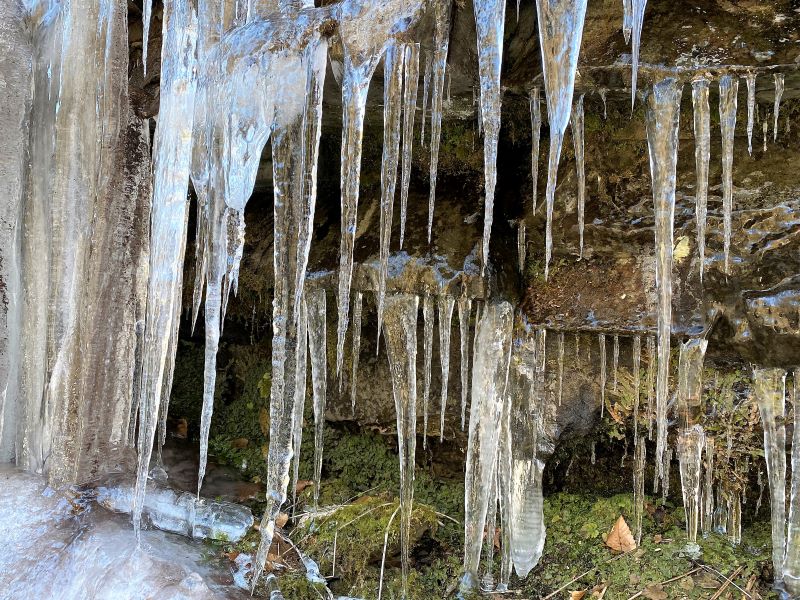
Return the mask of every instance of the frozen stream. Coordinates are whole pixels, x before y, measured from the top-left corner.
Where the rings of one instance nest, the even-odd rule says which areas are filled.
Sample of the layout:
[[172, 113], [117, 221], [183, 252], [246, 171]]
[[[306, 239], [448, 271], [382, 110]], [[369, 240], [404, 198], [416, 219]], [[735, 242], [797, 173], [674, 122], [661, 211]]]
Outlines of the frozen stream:
[[221, 565], [214, 564], [203, 557], [207, 552], [203, 543], [156, 530], [142, 531], [141, 543], [138, 548], [128, 515], [112, 514], [70, 491], [58, 492], [46, 486], [42, 478], [25, 473], [6, 465], [0, 465], [0, 537], [4, 543], [4, 550], [0, 555], [0, 599], [7, 600], [28, 598], [65, 599], [183, 599], [246, 598], [249, 594], [232, 586], [233, 575]]

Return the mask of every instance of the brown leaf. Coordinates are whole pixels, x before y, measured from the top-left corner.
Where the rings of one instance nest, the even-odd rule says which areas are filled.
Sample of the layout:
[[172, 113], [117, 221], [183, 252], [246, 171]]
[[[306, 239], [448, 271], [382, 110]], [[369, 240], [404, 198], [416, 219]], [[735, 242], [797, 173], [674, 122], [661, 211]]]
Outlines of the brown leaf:
[[299, 493], [301, 492], [308, 487], [313, 486], [313, 481], [309, 480], [298, 480], [296, 484], [296, 492]]
[[633, 550], [637, 547], [629, 527], [623, 517], [620, 516], [609, 533], [605, 543], [608, 547], [615, 551], [622, 552], [627, 552]]
[[286, 513], [281, 512], [278, 516], [275, 523], [277, 527], [282, 528], [285, 526], [288, 521], [288, 514]]
[[175, 437], [182, 439], [186, 439], [188, 434], [188, 422], [186, 418], [180, 418], [177, 422], [175, 434]]
[[231, 445], [235, 448], [240, 449], [246, 448], [249, 444], [249, 440], [246, 438], [236, 438], [231, 441]]
[[582, 590], [578, 591], [571, 591], [570, 594], [570, 600], [581, 600], [585, 597], [586, 593], [586, 590]]
[[664, 591], [662, 586], [659, 584], [654, 584], [646, 587], [642, 592], [642, 596], [651, 600], [665, 600], [669, 597]]

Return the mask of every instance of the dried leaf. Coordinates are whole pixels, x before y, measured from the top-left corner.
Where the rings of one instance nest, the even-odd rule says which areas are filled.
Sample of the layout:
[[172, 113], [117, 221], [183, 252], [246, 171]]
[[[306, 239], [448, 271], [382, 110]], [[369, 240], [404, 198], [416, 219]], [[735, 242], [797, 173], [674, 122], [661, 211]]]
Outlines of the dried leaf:
[[179, 418], [176, 425], [175, 438], [186, 439], [188, 435], [188, 422], [186, 418]]
[[231, 441], [232, 447], [239, 449], [246, 448], [249, 444], [249, 440], [246, 438], [236, 438]]
[[669, 597], [664, 591], [662, 585], [658, 584], [654, 584], [646, 587], [642, 592], [642, 596], [651, 600], [665, 600]]
[[301, 492], [308, 487], [313, 486], [313, 481], [309, 480], [298, 480], [295, 487], [296, 493], [300, 493]]
[[570, 600], [581, 600], [585, 597], [586, 593], [586, 590], [582, 590], [578, 591], [571, 591], [570, 594]]
[[613, 526], [606, 539], [605, 544], [614, 551], [623, 552], [627, 552], [636, 549], [636, 543], [628, 525], [621, 515]]
[[286, 513], [281, 512], [278, 516], [275, 523], [277, 527], [282, 528], [285, 526], [288, 521], [288, 514]]

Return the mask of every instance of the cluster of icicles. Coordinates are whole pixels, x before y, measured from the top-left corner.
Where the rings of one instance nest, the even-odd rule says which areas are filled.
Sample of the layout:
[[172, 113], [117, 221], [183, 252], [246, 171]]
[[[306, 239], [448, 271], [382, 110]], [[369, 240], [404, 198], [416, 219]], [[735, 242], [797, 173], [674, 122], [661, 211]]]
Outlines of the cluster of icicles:
[[[274, 263], [275, 279], [267, 498], [253, 586], [262, 570], [280, 509], [285, 500], [293, 455], [296, 473], [307, 357], [310, 352], [318, 448], [314, 476], [319, 479], [326, 378], [324, 337], [311, 333], [325, 327], [325, 292], [304, 292], [315, 205], [323, 86], [329, 57], [342, 87], [341, 239], [337, 308], [336, 375], [341, 376], [349, 320], [360, 330], [362, 294], [355, 294], [352, 316], [350, 307], [364, 117], [370, 80], [382, 59], [384, 67], [384, 151], [381, 178], [380, 276], [377, 297], [379, 332], [383, 329], [394, 385], [401, 459], [404, 580], [407, 573], [416, 422], [415, 370], [417, 297], [385, 297], [393, 205], [400, 168], [400, 241], [404, 234], [420, 65], [420, 43], [399, 40], [429, 7], [434, 15], [433, 50], [423, 63], [423, 124], [430, 98], [430, 184], [428, 236], [432, 228], [451, 12], [450, 1], [374, 2], [350, 0], [318, 9], [306, 0], [237, 3], [233, 11], [224, 0], [202, 0], [196, 13], [187, 0], [166, 0], [164, 13], [160, 114], [155, 138], [150, 270], [139, 411], [139, 458], [134, 523], [138, 529], [151, 454], [160, 421], [162, 443], [178, 328], [187, 220], [186, 188], [191, 177], [198, 201], [193, 323], [204, 296], [206, 344], [199, 487], [205, 470], [215, 383], [217, 349], [229, 294], [236, 291], [245, 233], [244, 209], [253, 188], [263, 147], [271, 140], [274, 187]], [[506, 396], [511, 356], [512, 307], [488, 302], [478, 322], [472, 376], [473, 400], [467, 461], [465, 585], [473, 585], [480, 557], [483, 526], [498, 497], [507, 519], [527, 518], [504, 501], [509, 492], [495, 493], [519, 476], [532, 484], [530, 502], [541, 507], [541, 464], [531, 457], [517, 467], [510, 455]], [[666, 449], [673, 221], [680, 91], [676, 78], [666, 78], [649, 91], [647, 119], [655, 207], [659, 317], [655, 395], [658, 476], [663, 479], [663, 457]], [[571, 108], [586, 5], [584, 1], [537, 1], [550, 141], [547, 188], [546, 274], [552, 252], [551, 229], [559, 158], [566, 127], [572, 120], [577, 157], [582, 158], [582, 98]], [[486, 269], [492, 218], [501, 99], [500, 77], [505, 3], [499, 0], [475, 0], [485, 166], [485, 214], [481, 264]], [[729, 246], [732, 198], [731, 171], [737, 80], [728, 74], [719, 81], [723, 145], [726, 269]], [[698, 226], [703, 239], [709, 139], [707, 80], [692, 82], [698, 150]], [[633, 95], [635, 99], [638, 47], [645, 2], [625, 2], [625, 33], [633, 36]], [[520, 526], [528, 532], [539, 529], [539, 546], [524, 544], [528, 556], [514, 561], [523, 575], [536, 563], [544, 538], [540, 515]], [[433, 333], [433, 300], [424, 298], [426, 371], [430, 361], [429, 341]], [[531, 99], [536, 170], [541, 113], [538, 90]], [[458, 301], [464, 356], [470, 306], [467, 298]], [[456, 300], [443, 295], [438, 302], [440, 321], [449, 323]], [[329, 56], [328, 37], [336, 34], [341, 57]], [[581, 226], [584, 206], [583, 161], [579, 160]], [[465, 426], [467, 385], [462, 385], [461, 420]], [[440, 329], [442, 347], [449, 346], [449, 328]], [[468, 365], [462, 360], [462, 382], [466, 384]], [[430, 380], [427, 376], [423, 399], [427, 406]], [[150, 2], [145, 3], [146, 30]], [[538, 421], [529, 413], [530, 429]], [[515, 556], [512, 526], [511, 557]]]

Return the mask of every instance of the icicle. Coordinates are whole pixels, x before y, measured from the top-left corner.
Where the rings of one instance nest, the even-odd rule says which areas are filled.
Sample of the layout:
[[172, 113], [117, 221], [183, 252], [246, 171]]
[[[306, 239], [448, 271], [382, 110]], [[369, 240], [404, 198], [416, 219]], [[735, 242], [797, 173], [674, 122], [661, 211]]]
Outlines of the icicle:
[[352, 352], [352, 366], [350, 386], [352, 415], [355, 415], [355, 410], [357, 394], [357, 380], [360, 350], [363, 301], [363, 292], [357, 291], [354, 298], [353, 307]]
[[540, 143], [542, 120], [540, 94], [540, 90], [538, 86], [531, 90], [529, 98], [531, 121], [532, 140], [531, 145], [531, 170], [532, 192], [532, 210], [535, 215], [538, 205], [538, 177], [539, 165]]
[[605, 334], [602, 333], [598, 334], [598, 338], [600, 361], [600, 387], [601, 409], [601, 420], [604, 414], [606, 379], [606, 345]]
[[667, 413], [670, 339], [672, 315], [673, 224], [674, 218], [677, 152], [680, 111], [681, 88], [676, 78], [667, 78], [655, 84], [649, 96], [646, 117], [655, 217], [656, 286], [658, 295], [658, 366], [656, 388], [656, 411], [657, 439], [655, 459], [657, 476], [664, 477], [663, 463], [667, 434]]
[[612, 375], [613, 387], [612, 389], [616, 392], [618, 388], [618, 375], [619, 353], [619, 338], [618, 334], [613, 334], [612, 357]]
[[634, 390], [634, 404], [633, 408], [634, 430], [634, 440], [638, 440], [638, 426], [640, 398], [640, 380], [641, 358], [641, 337], [637, 335], [633, 337], [632, 350], [632, 371]]
[[572, 128], [578, 186], [577, 206], [579, 233], [579, 257], [583, 258], [584, 234], [584, 214], [586, 183], [585, 178], [584, 145], [584, 97], [583, 93], [573, 107], [571, 118], [571, 128]]
[[558, 373], [557, 396], [557, 405], [561, 406], [562, 402], [563, 390], [564, 360], [565, 347], [564, 332], [560, 331], [558, 337]]
[[[486, 532], [484, 538], [483, 559], [486, 569], [481, 580], [480, 588], [482, 592], [493, 592], [495, 587], [493, 567], [494, 557], [494, 548], [497, 529], [498, 493], [498, 464], [493, 475], [489, 488], [487, 513], [486, 522]], [[502, 436], [502, 423], [500, 423], [501, 431], [499, 435]], [[504, 400], [503, 405], [507, 404]]]
[[548, 277], [550, 260], [552, 255], [552, 224], [558, 166], [564, 134], [569, 120], [574, 88], [575, 76], [587, 4], [587, 0], [537, 0], [537, 9], [541, 50], [550, 129], [550, 150], [548, 166], [548, 179], [546, 193], [547, 222], [546, 226], [545, 279]]
[[703, 499], [703, 503], [701, 516], [703, 537], [707, 537], [711, 532], [713, 525], [714, 506], [713, 477], [715, 442], [714, 436], [706, 436], [705, 441]]
[[681, 345], [678, 368], [677, 413], [679, 417], [681, 427], [687, 429], [693, 424], [701, 408], [703, 385], [702, 379], [704, 358], [708, 343], [706, 339], [691, 339]]
[[631, 103], [632, 109], [635, 103], [636, 94], [640, 44], [641, 34], [645, 9], [647, 0], [631, 0], [633, 9], [631, 22], [632, 36], [632, 62]]
[[762, 150], [766, 155], [767, 150], [769, 127], [769, 113], [767, 112], [764, 117], [764, 119], [762, 122], [762, 130], [763, 146]]
[[518, 268], [520, 273], [524, 275], [526, 260], [526, 251], [527, 247], [526, 240], [526, 226], [524, 220], [520, 219], [517, 223], [517, 235], [518, 257]]
[[753, 396], [759, 407], [764, 435], [764, 450], [771, 497], [772, 550], [775, 583], [782, 582], [785, 555], [786, 525], [786, 447], [784, 418], [785, 414], [785, 383], [786, 373], [781, 369], [766, 369], [754, 368], [753, 373]]
[[791, 463], [792, 475], [788, 516], [785, 561], [783, 579], [786, 590], [796, 597], [800, 592], [800, 395], [800, 370], [795, 369], [793, 375], [793, 383], [791, 397], [793, 408], [793, 429]]
[[[497, 592], [507, 592], [513, 565], [511, 557], [512, 542], [511, 533], [513, 521], [512, 512], [512, 434], [511, 430], [512, 396], [513, 381], [509, 372], [509, 380], [507, 384], [501, 421], [499, 447], [497, 451], [498, 459], [497, 491], [501, 520], [500, 532], [501, 536], [501, 562], [499, 582], [496, 588]], [[476, 317], [477, 324], [480, 318]], [[477, 352], [473, 352], [474, 357]]]
[[723, 75], [719, 81], [720, 95], [719, 111], [722, 142], [722, 171], [723, 195], [724, 245], [724, 268], [726, 275], [729, 271], [729, 261], [732, 211], [733, 205], [733, 186], [732, 177], [733, 153], [737, 106], [738, 80], [730, 75]]
[[292, 477], [291, 481], [292, 499], [292, 505], [296, 508], [296, 492], [299, 475], [300, 452], [302, 440], [303, 424], [306, 394], [308, 341], [308, 326], [306, 301], [302, 296], [297, 329], [296, 362], [294, 396], [292, 422]]
[[[140, 392], [137, 478], [132, 512], [134, 527], [138, 537], [152, 449], [155, 437], [164, 380], [171, 375], [165, 373], [170, 336], [177, 325], [174, 321], [180, 310], [180, 290], [185, 249], [188, 206], [187, 193], [191, 156], [191, 136], [196, 88], [195, 53], [197, 38], [197, 15], [186, 2], [176, 0], [165, 4], [164, 11], [163, 55], [161, 80], [164, 94], [161, 100], [161, 112], [154, 142], [154, 177], [151, 216], [150, 270], [147, 308], [142, 360], [142, 380]], [[204, 395], [203, 415], [209, 412], [209, 399]], [[213, 381], [210, 400], [213, 404]]]
[[404, 45], [397, 43], [387, 47], [384, 58], [384, 124], [381, 181], [380, 246], [380, 262], [377, 298], [377, 342], [376, 353], [379, 348], [388, 265], [394, 201], [400, 145], [401, 120], [404, 61]]
[[432, 297], [429, 295], [425, 295], [423, 302], [424, 332], [424, 363], [423, 412], [423, 449], [427, 448], [428, 416], [428, 411], [431, 382], [432, 360], [432, 353], [434, 329], [434, 306]]
[[710, 113], [708, 97], [709, 84], [707, 79], [699, 78], [692, 81], [692, 94], [694, 118], [695, 157], [696, 173], [696, 207], [697, 241], [701, 283], [703, 279], [705, 259], [705, 235], [708, 191], [708, 174], [710, 154]]
[[646, 455], [646, 445], [644, 435], [640, 438], [636, 438], [634, 453], [633, 480], [634, 484], [634, 493], [633, 506], [634, 536], [638, 547], [641, 543], [642, 529], [642, 523], [644, 508], [644, 489], [645, 477]]
[[751, 72], [746, 75], [747, 94], [747, 119], [748, 152], [752, 157], [752, 144], [753, 130], [755, 118], [756, 94], [756, 74]]
[[477, 45], [479, 66], [481, 119], [484, 133], [484, 187], [485, 207], [482, 250], [481, 257], [481, 275], [485, 274], [485, 269], [489, 259], [489, 245], [493, 220], [494, 200], [497, 177], [497, 156], [501, 118], [501, 91], [500, 82], [503, 52], [503, 45], [506, 1], [502, 0], [474, 0], [474, 7], [477, 35]]
[[630, 43], [631, 34], [633, 27], [633, 5], [632, 0], [623, 0], [623, 33], [626, 45]]
[[506, 395], [512, 340], [513, 309], [507, 302], [486, 304], [477, 332], [479, 337], [478, 354], [474, 356], [473, 375], [473, 404], [470, 421], [465, 480], [465, 545], [464, 574], [461, 585], [463, 591], [476, 588], [488, 499], [495, 491], [489, 489], [497, 464], [497, 449]]
[[647, 404], [648, 440], [652, 441], [652, 433], [655, 409], [654, 402], [655, 383], [656, 351], [655, 340], [653, 336], [647, 336], [647, 345], [648, 365], [646, 378], [647, 392]]
[[776, 73], [774, 76], [775, 89], [774, 108], [773, 110], [774, 114], [773, 141], [777, 143], [780, 105], [784, 89], [784, 74], [780, 73]]
[[452, 316], [455, 304], [454, 298], [448, 295], [443, 295], [438, 298], [439, 331], [440, 341], [439, 347], [442, 377], [440, 412], [440, 441], [443, 441], [444, 428], [450, 360], [450, 349], [451, 327]]
[[450, 35], [451, 0], [436, 0], [434, 10], [435, 29], [434, 36], [434, 50], [431, 83], [431, 105], [430, 182], [428, 222], [428, 243], [430, 243], [432, 230], [438, 162], [438, 156], [440, 144], [445, 77]]
[[419, 74], [419, 58], [420, 46], [417, 42], [405, 45], [405, 60], [403, 110], [403, 135], [402, 158], [400, 237], [400, 249], [403, 247], [412, 160], [413, 138], [414, 124], [417, 102]]
[[673, 450], [671, 447], [667, 447], [664, 454], [663, 468], [664, 474], [662, 482], [662, 503], [666, 503], [669, 495], [670, 477], [670, 471], [673, 455]]
[[705, 435], [703, 429], [700, 425], [695, 425], [678, 433], [677, 448], [680, 469], [681, 483], [683, 500], [686, 517], [686, 529], [688, 541], [685, 551], [690, 554], [698, 554], [700, 549], [696, 542], [697, 537], [699, 514], [701, 509], [700, 502], [702, 455], [705, 444]]
[[462, 432], [465, 428], [466, 410], [468, 396], [469, 374], [469, 328], [471, 313], [471, 299], [466, 296], [461, 296], [458, 301], [458, 307], [460, 338], [460, 364], [461, 386], [461, 424]]
[[306, 293], [309, 352], [312, 369], [312, 380], [314, 421], [315, 425], [314, 436], [314, 466], [313, 470], [314, 492], [314, 506], [317, 507], [319, 498], [324, 441], [324, 430], [327, 393], [327, 357], [326, 294], [324, 288], [310, 289]]
[[421, 120], [420, 143], [422, 147], [425, 147], [425, 127], [427, 119], [427, 114], [428, 100], [430, 93], [429, 91], [431, 82], [432, 70], [432, 55], [426, 51], [425, 70], [423, 80], [423, 91]]
[[385, 331], [385, 341], [391, 374], [397, 421], [398, 447], [400, 458], [400, 531], [403, 597], [407, 597], [409, 564], [411, 519], [413, 504], [415, 454], [416, 440], [416, 371], [417, 325], [419, 298], [413, 295], [397, 295], [389, 297], [387, 301], [384, 327]]

